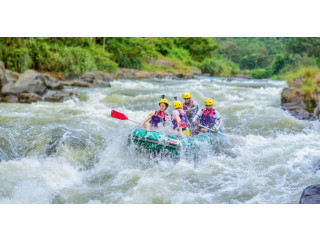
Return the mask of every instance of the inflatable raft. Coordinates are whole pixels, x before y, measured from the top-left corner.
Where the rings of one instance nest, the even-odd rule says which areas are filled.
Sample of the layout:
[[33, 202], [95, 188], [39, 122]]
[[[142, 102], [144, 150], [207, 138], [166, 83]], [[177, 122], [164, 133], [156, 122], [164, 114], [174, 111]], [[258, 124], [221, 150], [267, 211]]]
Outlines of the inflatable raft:
[[197, 149], [197, 145], [205, 142], [211, 144], [213, 144], [215, 141], [224, 137], [223, 135], [214, 133], [210, 133], [200, 134], [193, 137], [178, 137], [165, 134], [160, 132], [154, 131], [148, 131], [144, 129], [140, 128], [141, 129], [135, 129], [131, 135], [130, 133], [128, 140], [129, 144], [134, 144], [143, 148], [150, 151], [167, 151], [172, 154], [177, 155], [181, 152], [182, 149], [189, 150]]

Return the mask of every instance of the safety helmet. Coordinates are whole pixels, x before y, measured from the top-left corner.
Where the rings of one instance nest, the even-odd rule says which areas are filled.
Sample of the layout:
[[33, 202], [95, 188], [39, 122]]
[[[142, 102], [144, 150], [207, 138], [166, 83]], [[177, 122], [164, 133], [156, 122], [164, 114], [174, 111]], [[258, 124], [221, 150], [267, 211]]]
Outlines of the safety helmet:
[[169, 104], [169, 103], [167, 99], [162, 98], [159, 102], [159, 106], [161, 102], [162, 103], [165, 103], [167, 106], [168, 108]]
[[205, 98], [204, 105], [213, 105], [214, 103], [213, 99], [210, 98], [207, 98], [206, 100]]
[[185, 98], [183, 99], [187, 98], [191, 98], [191, 93], [189, 92], [185, 92], [182, 94], [182, 98]]
[[182, 108], [182, 103], [180, 101], [177, 101], [173, 102], [173, 107], [174, 109], [181, 108]]

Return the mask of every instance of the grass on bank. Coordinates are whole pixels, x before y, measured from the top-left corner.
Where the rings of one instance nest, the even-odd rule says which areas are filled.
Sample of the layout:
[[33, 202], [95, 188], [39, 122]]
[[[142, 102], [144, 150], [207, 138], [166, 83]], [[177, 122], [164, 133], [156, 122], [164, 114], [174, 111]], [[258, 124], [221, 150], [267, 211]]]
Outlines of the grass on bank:
[[289, 86], [293, 84], [293, 82], [296, 77], [300, 77], [303, 78], [303, 82], [301, 87], [297, 88], [296, 91], [297, 91], [304, 96], [304, 99], [307, 106], [308, 112], [312, 112], [317, 103], [320, 101], [319, 96], [319, 88], [318, 84], [320, 84], [320, 70], [318, 67], [314, 66], [309, 66], [311, 67], [301, 67], [296, 69], [295, 71], [285, 74], [285, 78], [286, 78], [289, 85]]

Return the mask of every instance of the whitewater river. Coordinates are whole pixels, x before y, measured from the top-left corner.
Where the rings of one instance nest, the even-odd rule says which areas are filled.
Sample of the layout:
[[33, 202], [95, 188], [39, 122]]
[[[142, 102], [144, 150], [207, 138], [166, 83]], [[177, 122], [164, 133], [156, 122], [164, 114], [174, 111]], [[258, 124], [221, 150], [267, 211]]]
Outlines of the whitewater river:
[[[319, 122], [299, 121], [280, 108], [280, 93], [287, 84], [283, 81], [253, 80], [238, 80], [230, 81], [218, 78], [203, 78], [190, 80], [124, 80], [111, 82], [111, 88], [101, 89], [71, 88], [77, 93], [77, 98], [61, 103], [40, 102], [31, 104], [0, 104], [0, 203], [297, 203], [304, 188], [320, 182], [320, 172], [316, 171], [320, 158], [320, 129]], [[127, 145], [128, 134], [138, 125], [128, 121], [121, 121], [110, 117], [110, 111], [114, 109], [127, 115], [130, 119], [140, 122], [153, 110], [157, 109], [160, 96], [165, 94], [171, 105], [174, 95], [181, 99], [183, 91], [190, 91], [195, 99], [203, 106], [203, 100], [208, 97], [214, 98], [214, 106], [223, 118], [223, 130], [229, 136], [218, 145], [203, 145], [196, 161], [183, 153], [178, 158], [155, 156], [137, 151]], [[172, 111], [172, 106], [167, 110]]]

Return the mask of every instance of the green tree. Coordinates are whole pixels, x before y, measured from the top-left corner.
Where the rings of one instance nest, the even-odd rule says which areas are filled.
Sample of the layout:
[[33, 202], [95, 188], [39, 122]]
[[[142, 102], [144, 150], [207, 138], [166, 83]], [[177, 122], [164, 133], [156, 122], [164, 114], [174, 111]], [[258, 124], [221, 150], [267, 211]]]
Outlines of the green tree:
[[196, 61], [201, 62], [206, 58], [210, 58], [212, 56], [213, 52], [219, 48], [219, 46], [214, 39], [206, 37], [186, 37], [184, 38], [175, 38], [175, 43], [178, 47], [186, 49], [190, 52], [191, 57]]

